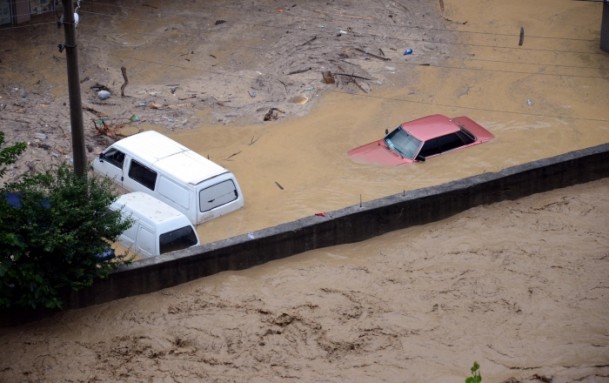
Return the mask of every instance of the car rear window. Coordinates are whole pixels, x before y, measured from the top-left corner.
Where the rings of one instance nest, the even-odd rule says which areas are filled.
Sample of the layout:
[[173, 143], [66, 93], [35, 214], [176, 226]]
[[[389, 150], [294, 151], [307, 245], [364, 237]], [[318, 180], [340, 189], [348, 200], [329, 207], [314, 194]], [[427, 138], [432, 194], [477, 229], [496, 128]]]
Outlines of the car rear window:
[[167, 252], [174, 251], [184, 249], [197, 244], [197, 238], [196, 234], [191, 226], [184, 226], [184, 227], [165, 233], [161, 234], [159, 239], [160, 255]]
[[426, 157], [435, 155], [467, 145], [475, 141], [474, 136], [470, 133], [461, 129], [460, 131], [439, 137], [426, 141], [421, 150], [420, 155]]

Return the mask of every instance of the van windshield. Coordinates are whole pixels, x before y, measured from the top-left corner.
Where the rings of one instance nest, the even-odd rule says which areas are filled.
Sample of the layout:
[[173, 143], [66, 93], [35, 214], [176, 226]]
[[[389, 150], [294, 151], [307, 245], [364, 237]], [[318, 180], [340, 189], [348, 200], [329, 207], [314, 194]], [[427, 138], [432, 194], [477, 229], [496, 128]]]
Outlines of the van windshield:
[[179, 229], [174, 230], [160, 235], [159, 241], [160, 255], [167, 252], [174, 251], [184, 249], [197, 244], [198, 243], [196, 234], [191, 226], [186, 226]]

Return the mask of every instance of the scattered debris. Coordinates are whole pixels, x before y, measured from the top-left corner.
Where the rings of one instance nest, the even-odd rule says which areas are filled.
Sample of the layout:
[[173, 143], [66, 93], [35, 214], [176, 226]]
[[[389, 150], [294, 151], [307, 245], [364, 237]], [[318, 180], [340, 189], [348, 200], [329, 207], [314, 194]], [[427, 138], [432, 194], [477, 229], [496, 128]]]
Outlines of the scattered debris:
[[404, 51], [403, 55], [411, 55], [413, 53], [413, 49], [412, 48], [408, 48]]
[[266, 113], [263, 120], [265, 121], [276, 120], [278, 119], [279, 115], [279, 113], [284, 113], [285, 115], [285, 112], [277, 108], [273, 107]]
[[302, 95], [298, 95], [293, 97], [288, 100], [290, 103], [303, 105], [307, 103], [309, 99], [307, 96]]
[[524, 41], [524, 27], [521, 26], [520, 33], [519, 42], [519, 46], [522, 46]]
[[123, 124], [107, 124], [104, 118], [97, 119], [92, 119], [95, 128], [99, 135], [107, 136], [115, 139], [124, 136], [118, 132], [123, 126]]
[[151, 109], [160, 109], [162, 106], [157, 103], [151, 101], [151, 102], [148, 103], [148, 107]]
[[90, 85], [90, 89], [97, 91], [103, 90], [110, 91], [110, 90], [107, 86], [97, 83], [91, 86]]
[[532, 377], [532, 378], [542, 382], [545, 383], [550, 383], [554, 380], [553, 379], [542, 375], [536, 374], [535, 373]]
[[314, 36], [310, 39], [304, 43], [299, 46], [302, 46], [306, 45], [312, 42], [317, 39], [317, 36], [316, 35]]
[[226, 20], [216, 20], [214, 24], [214, 25], [218, 26], [216, 25], [220, 25], [226, 23]]
[[226, 158], [225, 159], [225, 160], [229, 160], [233, 157], [241, 153], [241, 151], [237, 151], [239, 152], [236, 152], [232, 154]]
[[322, 71], [323, 82], [326, 84], [333, 84], [336, 82], [334, 77], [332, 73], [329, 71], [324, 71], [323, 73]]
[[97, 95], [100, 100], [107, 100], [109, 97], [110, 99], [111, 94], [109, 91], [105, 90], [101, 90], [97, 92]]
[[128, 84], [128, 80], [126, 71], [126, 67], [122, 66], [121, 69], [122, 76], [124, 80], [124, 82], [122, 86], [121, 87], [121, 97], [125, 97], [125, 95], [124, 91], [126, 87]]
[[385, 61], [390, 61], [391, 59], [387, 57], [384, 57], [370, 53], [364, 50], [359, 48], [356, 48], [354, 49], [362, 53], [371, 57], [379, 59]]
[[284, 190], [284, 187], [276, 181], [275, 182], [276, 186], [281, 190]]
[[308, 68], [299, 69], [294, 71], [289, 72], [287, 75], [290, 75], [302, 73], [309, 71], [313, 68], [312, 67], [308, 67]]
[[344, 76], [356, 79], [368, 80], [369, 81], [372, 79], [365, 77], [352, 74], [340, 73], [334, 73], [335, 76]]

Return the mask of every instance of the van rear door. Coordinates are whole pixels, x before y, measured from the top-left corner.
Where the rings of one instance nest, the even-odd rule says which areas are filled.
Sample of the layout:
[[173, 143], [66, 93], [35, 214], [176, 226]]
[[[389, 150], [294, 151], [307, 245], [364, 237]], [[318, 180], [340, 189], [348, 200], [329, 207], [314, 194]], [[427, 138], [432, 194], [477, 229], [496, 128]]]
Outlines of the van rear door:
[[238, 195], [237, 189], [234, 183], [230, 178], [226, 180], [199, 191], [199, 208], [202, 213], [209, 211], [215, 208], [229, 203], [237, 199]]

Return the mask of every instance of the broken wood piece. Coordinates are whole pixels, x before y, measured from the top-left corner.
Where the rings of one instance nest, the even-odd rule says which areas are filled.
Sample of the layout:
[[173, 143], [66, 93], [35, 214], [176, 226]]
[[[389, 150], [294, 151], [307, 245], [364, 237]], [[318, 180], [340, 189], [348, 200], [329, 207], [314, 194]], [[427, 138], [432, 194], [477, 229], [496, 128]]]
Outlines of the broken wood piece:
[[365, 93], [368, 93], [368, 91], [361, 86], [356, 80], [355, 78], [352, 78], [352, 81], [359, 89]]
[[276, 181], [275, 182], [276, 186], [281, 190], [284, 190], [283, 186]]
[[293, 71], [290, 72], [286, 75], [290, 75], [302, 73], [306, 72], [312, 69], [312, 67], [307, 67], [309, 68], [300, 69]]
[[314, 36], [309, 40], [299, 46], [303, 46], [308, 44], [312, 42], [317, 39], [317, 36], [316, 35]]
[[90, 107], [84, 106], [82, 109], [90, 112], [97, 116], [98, 118], [102, 118], [104, 115], [105, 114], [101, 112]]
[[125, 97], [125, 95], [124, 91], [126, 87], [128, 84], [128, 80], [126, 72], [126, 67], [122, 66], [121, 69], [122, 76], [124, 80], [124, 82], [122, 86], [121, 87], [121, 97]]
[[370, 80], [372, 79], [361, 76], [351, 74], [341, 73], [334, 73], [334, 75], [339, 76], [346, 76], [351, 78], [354, 79]]
[[335, 83], [335, 79], [333, 75], [330, 71], [323, 71], [322, 74], [323, 82], [326, 84], [333, 84]]
[[264, 117], [264, 121], [277, 120], [278, 118], [278, 112], [285, 113], [285, 112], [277, 108], [273, 107], [266, 113]]
[[233, 157], [239, 154], [242, 151], [237, 151], [239, 152], [236, 152], [227, 157], [225, 160], [229, 160]]
[[387, 57], [384, 57], [370, 53], [362, 49], [358, 48], [353, 48], [356, 50], [371, 57], [379, 59], [383, 61], [390, 61], [391, 59]]
[[90, 85], [90, 89], [92, 89], [98, 91], [103, 90], [110, 91], [110, 90], [107, 86], [97, 83], [91, 86]]
[[519, 46], [522, 46], [524, 41], [524, 27], [521, 26], [520, 33], [519, 42]]

